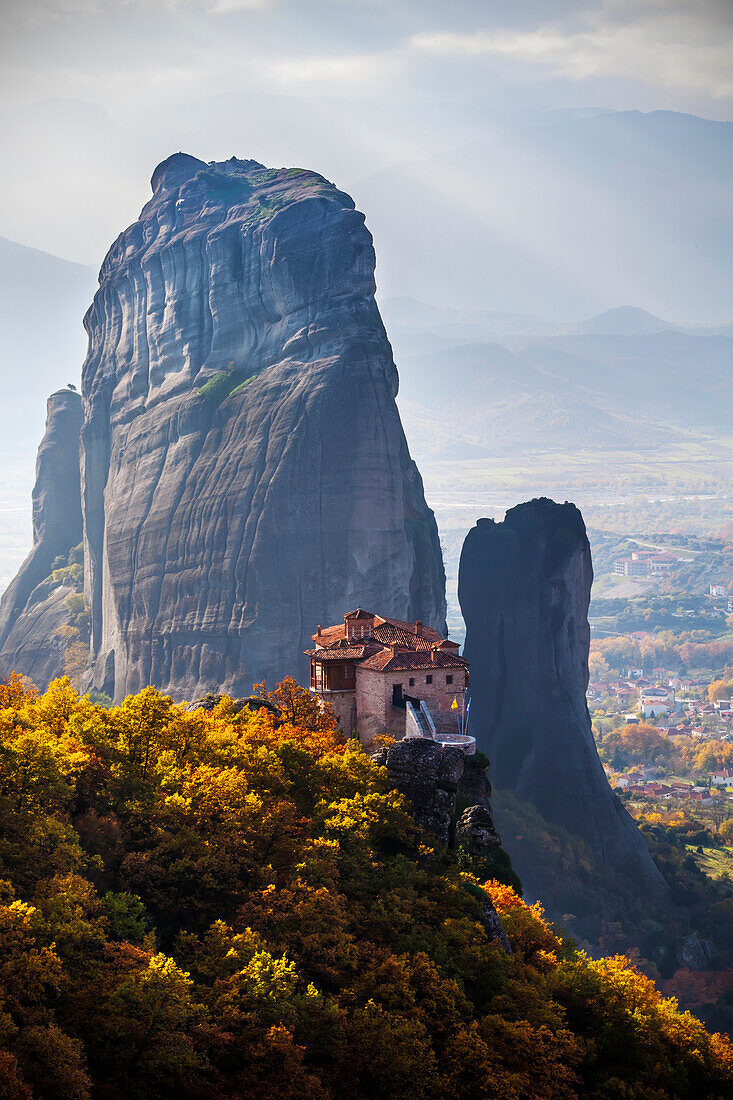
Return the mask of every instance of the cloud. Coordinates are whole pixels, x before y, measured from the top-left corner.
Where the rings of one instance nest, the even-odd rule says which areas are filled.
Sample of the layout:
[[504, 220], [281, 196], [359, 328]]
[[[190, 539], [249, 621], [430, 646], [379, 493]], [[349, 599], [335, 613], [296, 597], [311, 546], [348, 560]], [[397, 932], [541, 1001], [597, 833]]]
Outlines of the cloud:
[[18, 9], [29, 24], [37, 24], [45, 18], [72, 18], [106, 15], [115, 9], [158, 9], [174, 12], [184, 9], [196, 9], [215, 14], [227, 14], [246, 11], [257, 11], [275, 6], [281, 0], [25, 0]]
[[706, 93], [718, 99], [733, 96], [733, 11], [729, 5], [711, 0], [639, 0], [607, 0], [601, 6], [578, 12], [570, 19], [548, 23], [528, 29], [482, 29], [471, 33], [450, 31], [424, 32], [412, 36], [410, 47], [419, 53], [445, 57], [501, 57], [529, 65], [542, 65], [553, 75], [579, 81], [596, 77], [628, 78], [658, 86]]
[[263, 67], [263, 71], [284, 90], [293, 91], [307, 89], [307, 95], [328, 94], [338, 90], [347, 99], [356, 92], [374, 94], [375, 85], [388, 83], [394, 76], [399, 64], [396, 57], [388, 52], [383, 53], [343, 54], [288, 56], [270, 59]]

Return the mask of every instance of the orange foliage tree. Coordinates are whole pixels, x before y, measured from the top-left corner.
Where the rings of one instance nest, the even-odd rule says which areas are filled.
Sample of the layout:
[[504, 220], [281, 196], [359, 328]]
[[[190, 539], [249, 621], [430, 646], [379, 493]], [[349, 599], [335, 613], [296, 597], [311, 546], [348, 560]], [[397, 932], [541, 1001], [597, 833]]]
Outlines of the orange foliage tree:
[[[21, 1100], [43, 1097], [161, 1100], [165, 1098], [412, 1098], [485, 1097], [549, 1100], [586, 1096], [724, 1096], [733, 1091], [733, 1063], [729, 1044], [666, 998], [624, 958], [593, 961], [549, 928], [540, 905], [528, 905], [506, 884], [479, 881], [448, 851], [417, 828], [406, 799], [389, 788], [387, 776], [354, 742], [342, 743], [334, 718], [291, 680], [259, 693], [272, 707], [238, 708], [225, 697], [210, 711], [192, 711], [149, 687], [109, 710], [93, 704], [62, 678], [40, 696], [16, 677], [0, 687], [0, 1064], [3, 1095]], [[484, 914], [493, 902], [512, 945], [509, 955], [496, 942]]]

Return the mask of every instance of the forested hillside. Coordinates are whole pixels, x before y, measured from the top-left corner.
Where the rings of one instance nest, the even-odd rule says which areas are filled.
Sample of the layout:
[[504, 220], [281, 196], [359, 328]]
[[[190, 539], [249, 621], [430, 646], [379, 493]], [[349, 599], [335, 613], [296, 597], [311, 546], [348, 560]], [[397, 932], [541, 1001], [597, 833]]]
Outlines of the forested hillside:
[[[67, 680], [55, 681], [43, 696], [14, 678], [0, 689], [0, 1071], [6, 1098], [93, 1098], [456, 1097], [723, 1097], [733, 1090], [733, 1053], [727, 1040], [709, 1033], [622, 958], [592, 961], [548, 927], [539, 906], [528, 907], [508, 886], [490, 880], [465, 852], [448, 852], [416, 828], [407, 801], [388, 787], [386, 775], [355, 743], [341, 744], [332, 718], [318, 711], [310, 695], [289, 680], [241, 710], [225, 697], [209, 710], [188, 710], [149, 687], [110, 710], [79, 697]], [[510, 956], [491, 940], [480, 918], [489, 894], [513, 946]]]

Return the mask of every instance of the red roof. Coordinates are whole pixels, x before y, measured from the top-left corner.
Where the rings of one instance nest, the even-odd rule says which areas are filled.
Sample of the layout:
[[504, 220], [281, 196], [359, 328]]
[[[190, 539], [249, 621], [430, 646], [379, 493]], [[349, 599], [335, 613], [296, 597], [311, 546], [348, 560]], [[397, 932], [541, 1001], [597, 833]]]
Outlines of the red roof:
[[[429, 650], [434, 643], [440, 643], [445, 641], [439, 631], [424, 625], [371, 614], [358, 609], [348, 614], [344, 619], [361, 618], [373, 620], [372, 638], [384, 644], [388, 644], [394, 641], [412, 648]], [[320, 634], [313, 634], [313, 641], [317, 644], [325, 647], [346, 636], [346, 627], [345, 622], [321, 629]]]
[[359, 642], [346, 638], [346, 622], [323, 629], [312, 636], [317, 648], [305, 651], [307, 655], [320, 661], [352, 660], [361, 662], [361, 667], [382, 671], [440, 668], [467, 668], [468, 661], [458, 655], [458, 644], [442, 637], [440, 632], [421, 623], [411, 622], [373, 615], [359, 608], [345, 616], [345, 620], [363, 619], [373, 621], [370, 635]]
[[437, 650], [433, 653], [410, 650], [398, 650], [394, 653], [391, 648], [386, 648], [362, 661], [361, 667], [379, 671], [396, 671], [400, 670], [466, 668], [468, 663], [465, 659], [456, 655], [448, 655]]
[[337, 661], [360, 660], [366, 656], [380, 651], [376, 645], [336, 645], [332, 647], [306, 650], [305, 654], [311, 657], [316, 657], [321, 661]]

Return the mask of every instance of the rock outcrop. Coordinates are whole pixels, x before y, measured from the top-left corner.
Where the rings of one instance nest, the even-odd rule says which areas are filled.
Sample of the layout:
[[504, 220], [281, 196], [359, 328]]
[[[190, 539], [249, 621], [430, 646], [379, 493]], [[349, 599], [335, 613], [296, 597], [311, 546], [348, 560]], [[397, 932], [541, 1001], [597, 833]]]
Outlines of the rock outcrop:
[[463, 848], [472, 856], [485, 856], [495, 847], [500, 846], [501, 840], [496, 830], [492, 815], [488, 806], [478, 805], [472, 805], [467, 808], [459, 818], [456, 824], [456, 845]]
[[416, 823], [447, 845], [451, 842], [452, 819], [455, 812], [458, 787], [464, 768], [464, 755], [460, 749], [442, 745], [424, 738], [408, 738], [373, 753], [373, 760], [386, 767], [390, 785], [408, 798], [412, 805]]
[[514, 791], [520, 798], [535, 805], [544, 818], [589, 841], [600, 864], [633, 884], [635, 890], [663, 894], [667, 888], [638, 829], [610, 788], [595, 748], [586, 701], [590, 633], [587, 616], [593, 575], [590, 549], [582, 517], [576, 506], [539, 499], [511, 508], [501, 524], [484, 518], [468, 533], [462, 551], [459, 575], [459, 598], [467, 630], [464, 652], [471, 664], [470, 730], [481, 749], [491, 757], [493, 786]]
[[[266, 710], [276, 718], [280, 718], [281, 712], [279, 708], [268, 700], [258, 696], [250, 696], [246, 698], [235, 698], [230, 700], [228, 704], [231, 713], [236, 715], [246, 708], [252, 711]], [[210, 692], [188, 705], [187, 710], [193, 712], [200, 710], [207, 712], [213, 711], [226, 697], [220, 693]]]
[[0, 671], [5, 674], [14, 669], [25, 674], [42, 688], [63, 669], [65, 644], [56, 631], [68, 621], [65, 600], [76, 591], [72, 585], [48, 583], [56, 558], [66, 558], [70, 550], [82, 541], [82, 522], [80, 488], [79, 449], [82, 420], [82, 403], [79, 393], [64, 388], [48, 398], [46, 429], [37, 457], [35, 485], [33, 491], [33, 547], [16, 576], [5, 591], [0, 602]]
[[[495, 829], [488, 804], [469, 806], [455, 823], [457, 800], [462, 793], [461, 782], [467, 765], [473, 782], [485, 789], [477, 778], [478, 771], [485, 775], [485, 767], [475, 768], [458, 748], [438, 744], [428, 739], [415, 737], [399, 741], [374, 753], [371, 759], [386, 768], [389, 785], [408, 799], [415, 822], [446, 846], [463, 848], [469, 859], [478, 859], [481, 864], [497, 854], [502, 857], [500, 873], [511, 869], [511, 862], [500, 847], [501, 841]], [[511, 954], [511, 947], [490, 897], [483, 890], [471, 887], [472, 891], [481, 903], [481, 921], [490, 939], [499, 943], [506, 952]], [[488, 873], [486, 879], [495, 877], [494, 873]]]
[[444, 576], [437, 529], [406, 443], [395, 402], [398, 373], [376, 304], [372, 239], [351, 199], [319, 175], [295, 169], [271, 170], [253, 161], [204, 162], [178, 153], [157, 167], [151, 181], [153, 194], [137, 221], [116, 240], [102, 265], [98, 290], [85, 320], [90, 342], [82, 380], [85, 415], [81, 451], [85, 592], [91, 611], [91, 667], [86, 681], [117, 699], [151, 682], [178, 698], [195, 698], [212, 689], [246, 696], [256, 681], [305, 672], [303, 653], [317, 622], [338, 621], [349, 606], [376, 606], [397, 617], [445, 628]]

